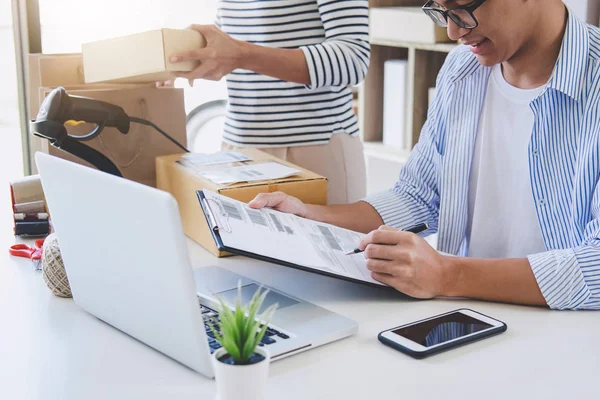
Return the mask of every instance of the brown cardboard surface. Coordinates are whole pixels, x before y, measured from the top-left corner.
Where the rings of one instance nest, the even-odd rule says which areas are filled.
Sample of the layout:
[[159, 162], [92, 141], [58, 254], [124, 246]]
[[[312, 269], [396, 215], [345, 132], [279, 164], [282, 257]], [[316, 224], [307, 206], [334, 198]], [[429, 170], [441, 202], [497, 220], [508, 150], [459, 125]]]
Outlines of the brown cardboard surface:
[[[60, 86], [65, 87], [68, 91], [73, 90], [114, 89], [118, 88], [123, 89], [141, 87], [154, 87], [154, 83], [134, 84], [86, 84], [84, 80], [83, 62], [82, 53], [62, 54], [41, 54], [37, 53], [28, 55], [28, 107], [29, 119], [35, 119], [38, 113], [41, 102], [45, 96], [40, 97], [40, 87], [49, 88], [54, 88]], [[30, 138], [31, 146], [31, 157], [37, 151], [47, 151], [47, 142], [40, 138], [33, 136]], [[37, 168], [33, 162], [34, 173], [37, 173]]]
[[160, 29], [121, 37], [86, 43], [82, 45], [85, 76], [85, 83], [111, 82], [126, 83], [136, 83], [151, 82], [172, 79], [171, 71], [190, 71], [198, 66], [198, 61], [189, 61], [177, 63], [170, 63], [169, 59], [172, 54], [201, 48], [207, 46], [204, 38], [199, 32], [189, 29], [182, 30], [168, 29]]
[[267, 181], [239, 183], [227, 186], [216, 184], [196, 174], [198, 170], [220, 168], [241, 165], [248, 165], [250, 162], [242, 163], [223, 164], [219, 166], [201, 167], [190, 168], [181, 162], [181, 155], [174, 155], [158, 157], [156, 161], [157, 187], [172, 194], [178, 202], [180, 213], [185, 234], [219, 257], [227, 256], [231, 254], [218, 251], [196, 195], [196, 191], [202, 189], [208, 189], [239, 201], [248, 202], [260, 193], [269, 193], [281, 191], [297, 198], [306, 203], [325, 205], [327, 200], [327, 181], [324, 177], [256, 149], [248, 149], [236, 150], [252, 158], [254, 163], [274, 161], [301, 171], [298, 175], [282, 179]]

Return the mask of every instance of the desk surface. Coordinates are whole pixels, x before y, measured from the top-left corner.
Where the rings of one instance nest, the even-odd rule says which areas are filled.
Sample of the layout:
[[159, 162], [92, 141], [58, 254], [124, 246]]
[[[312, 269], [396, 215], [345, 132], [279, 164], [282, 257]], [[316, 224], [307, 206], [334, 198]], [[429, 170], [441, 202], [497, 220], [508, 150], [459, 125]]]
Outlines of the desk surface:
[[[600, 375], [600, 315], [592, 312], [556, 312], [543, 309], [459, 300], [407, 301], [376, 289], [239, 257], [217, 259], [189, 240], [190, 257], [195, 269], [212, 264], [227, 268], [356, 320], [361, 327], [355, 336], [271, 364], [267, 399], [463, 399], [478, 398], [552, 399], [599, 398], [600, 386], [596, 381]], [[0, 241], [0, 399], [166, 399], [212, 399], [215, 393], [214, 382], [201, 376], [83, 312], [69, 299], [56, 298], [46, 288], [40, 273], [34, 271], [28, 260], [11, 258], [5, 248], [16, 241], [4, 227]], [[382, 330], [461, 307], [469, 307], [506, 322], [509, 330], [504, 334], [420, 361], [415, 360], [380, 344], [375, 337]]]

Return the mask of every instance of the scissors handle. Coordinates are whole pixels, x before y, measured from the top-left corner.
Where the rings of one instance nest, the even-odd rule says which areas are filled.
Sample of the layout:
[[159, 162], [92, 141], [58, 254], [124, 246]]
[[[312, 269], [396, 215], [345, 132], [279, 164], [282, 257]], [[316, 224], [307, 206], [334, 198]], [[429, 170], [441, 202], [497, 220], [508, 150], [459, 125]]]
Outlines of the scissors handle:
[[36, 250], [25, 244], [18, 244], [11, 246], [9, 249], [9, 253], [14, 256], [27, 258], [31, 258]]
[[9, 247], [9, 253], [14, 256], [28, 258], [32, 260], [40, 260], [42, 255], [42, 247], [45, 239], [39, 239], [35, 241], [35, 247], [33, 248], [26, 244], [16, 244]]

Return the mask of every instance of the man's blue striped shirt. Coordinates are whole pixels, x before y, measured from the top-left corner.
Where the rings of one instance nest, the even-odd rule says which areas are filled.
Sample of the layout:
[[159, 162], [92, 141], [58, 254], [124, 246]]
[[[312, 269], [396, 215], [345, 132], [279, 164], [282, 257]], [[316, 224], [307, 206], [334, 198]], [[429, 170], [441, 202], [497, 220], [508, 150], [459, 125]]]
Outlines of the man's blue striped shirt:
[[[529, 255], [528, 259], [539, 286], [549, 306], [554, 309], [600, 309], [600, 189], [597, 185], [600, 175], [600, 29], [583, 23], [570, 13], [559, 57], [546, 89], [530, 103], [535, 120], [528, 151], [531, 186], [538, 219], [546, 249], [543, 253]], [[438, 250], [467, 257], [468, 186], [476, 136], [491, 68], [482, 66], [466, 46], [459, 46], [448, 57], [438, 77], [437, 92], [419, 140], [393, 189], [367, 198], [380, 214], [387, 225], [403, 228], [426, 221], [431, 229], [423, 234], [439, 233]]]

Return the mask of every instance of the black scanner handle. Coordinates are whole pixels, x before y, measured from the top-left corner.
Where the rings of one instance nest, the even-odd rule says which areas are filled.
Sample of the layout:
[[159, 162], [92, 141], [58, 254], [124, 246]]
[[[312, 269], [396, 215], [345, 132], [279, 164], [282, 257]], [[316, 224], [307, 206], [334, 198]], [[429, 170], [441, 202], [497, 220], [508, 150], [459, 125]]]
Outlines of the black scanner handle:
[[79, 142], [71, 139], [65, 139], [60, 147], [56, 146], [62, 150], [75, 155], [89, 163], [101, 171], [106, 172], [115, 176], [122, 177], [122, 175], [119, 170], [110, 159], [109, 159], [101, 153], [85, 144]]
[[101, 101], [77, 96], [69, 96], [67, 107], [64, 108], [63, 117], [64, 123], [68, 120], [75, 120], [88, 122], [97, 124], [99, 129], [98, 133], [105, 127], [114, 127], [124, 134], [128, 133], [130, 128], [130, 121], [128, 116], [121, 107]]

